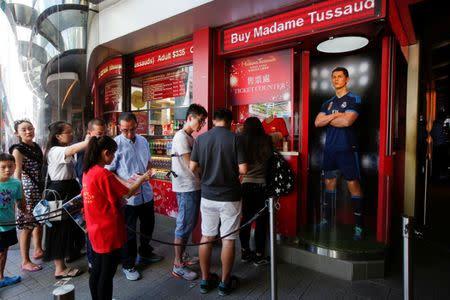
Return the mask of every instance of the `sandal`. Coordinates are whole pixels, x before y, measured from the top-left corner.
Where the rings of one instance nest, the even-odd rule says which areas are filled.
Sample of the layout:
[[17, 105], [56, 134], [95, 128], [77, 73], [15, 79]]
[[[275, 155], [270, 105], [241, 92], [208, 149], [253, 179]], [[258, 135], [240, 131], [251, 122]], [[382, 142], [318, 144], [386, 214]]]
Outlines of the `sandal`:
[[17, 283], [21, 281], [21, 277], [19, 276], [7, 277], [9, 276], [4, 276], [4, 279], [0, 281], [0, 288], [12, 285]]
[[30, 268], [25, 267], [24, 265], [21, 265], [21, 270], [23, 271], [30, 272], [34, 272], [42, 270], [42, 266], [40, 265], [34, 265]]
[[76, 277], [84, 273], [80, 270], [79, 269], [71, 268], [67, 268], [64, 273], [65, 274], [59, 275], [55, 275], [55, 279], [59, 279], [68, 278]]

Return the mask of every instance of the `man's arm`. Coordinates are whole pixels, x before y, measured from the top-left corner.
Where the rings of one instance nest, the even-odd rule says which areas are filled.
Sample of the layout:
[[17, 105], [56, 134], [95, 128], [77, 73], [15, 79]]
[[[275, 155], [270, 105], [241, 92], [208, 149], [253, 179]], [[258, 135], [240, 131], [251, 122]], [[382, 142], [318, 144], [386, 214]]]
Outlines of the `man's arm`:
[[335, 127], [348, 127], [352, 125], [356, 120], [358, 117], [358, 113], [351, 111], [347, 112], [341, 113], [339, 113], [339, 116], [335, 117], [329, 124]]
[[335, 119], [339, 117], [342, 113], [338, 113], [330, 114], [328, 115], [322, 112], [318, 112], [320, 113], [316, 116], [315, 122], [315, 126], [318, 127], [323, 127], [329, 125], [329, 124], [334, 126], [331, 122]]
[[199, 166], [198, 162], [197, 162], [190, 160], [189, 167], [192, 172], [195, 173], [197, 169]]

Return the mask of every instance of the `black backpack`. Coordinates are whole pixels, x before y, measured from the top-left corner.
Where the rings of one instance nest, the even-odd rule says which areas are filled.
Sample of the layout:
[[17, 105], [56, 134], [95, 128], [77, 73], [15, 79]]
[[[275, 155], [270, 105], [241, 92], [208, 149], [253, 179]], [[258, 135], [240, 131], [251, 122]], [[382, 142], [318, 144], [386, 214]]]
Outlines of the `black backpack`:
[[268, 196], [278, 197], [286, 195], [292, 192], [294, 188], [294, 175], [288, 163], [280, 153], [276, 151], [274, 151], [272, 156], [268, 161], [267, 175], [266, 186]]

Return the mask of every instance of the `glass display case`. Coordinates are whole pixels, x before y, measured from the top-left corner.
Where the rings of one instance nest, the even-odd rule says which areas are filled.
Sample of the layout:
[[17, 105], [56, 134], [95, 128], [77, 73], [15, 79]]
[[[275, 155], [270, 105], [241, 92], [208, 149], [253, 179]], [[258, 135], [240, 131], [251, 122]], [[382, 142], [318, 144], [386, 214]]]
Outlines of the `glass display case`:
[[151, 181], [155, 196], [155, 209], [157, 212], [169, 215], [175, 215], [177, 210], [175, 194], [171, 191], [171, 166], [172, 140], [175, 132], [183, 128], [186, 117], [186, 112], [192, 101], [192, 66], [183, 66], [160, 73], [144, 75], [144, 76], [132, 79], [131, 98], [131, 110], [136, 116], [138, 120], [138, 124], [137, 133], [147, 138], [151, 155], [151, 161], [152, 167], [156, 170], [156, 174]]

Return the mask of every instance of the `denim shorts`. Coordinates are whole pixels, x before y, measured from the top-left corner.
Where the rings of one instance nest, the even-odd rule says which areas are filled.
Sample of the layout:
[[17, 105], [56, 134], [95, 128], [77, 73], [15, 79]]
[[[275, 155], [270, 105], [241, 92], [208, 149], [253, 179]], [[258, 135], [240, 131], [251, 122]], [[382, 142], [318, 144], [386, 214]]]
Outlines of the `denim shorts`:
[[178, 205], [178, 216], [176, 222], [175, 237], [179, 239], [186, 241], [188, 240], [195, 226], [196, 226], [199, 214], [201, 194], [200, 190], [197, 191], [176, 193]]

